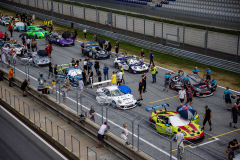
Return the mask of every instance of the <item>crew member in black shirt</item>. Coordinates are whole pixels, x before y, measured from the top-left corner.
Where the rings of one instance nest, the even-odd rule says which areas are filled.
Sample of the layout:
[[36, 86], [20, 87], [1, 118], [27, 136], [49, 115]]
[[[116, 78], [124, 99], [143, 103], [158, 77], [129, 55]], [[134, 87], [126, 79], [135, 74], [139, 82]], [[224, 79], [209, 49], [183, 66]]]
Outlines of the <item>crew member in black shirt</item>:
[[86, 86], [86, 72], [85, 68], [82, 72], [82, 76], [84, 85]]
[[138, 89], [139, 93], [139, 97], [138, 101], [143, 100], [142, 98], [142, 94], [144, 87], [141, 79], [139, 82], [139, 88]]
[[100, 67], [100, 63], [96, 60], [95, 61], [94, 67], [95, 69], [97, 75]]
[[232, 160], [234, 158], [235, 158], [234, 150], [239, 149], [240, 147], [239, 148], [240, 144], [237, 140], [238, 139], [232, 139], [234, 140], [229, 142], [228, 148], [229, 149], [225, 150], [226, 154], [227, 152], [229, 157], [228, 158]]
[[85, 46], [83, 41], [83, 43], [81, 45], [82, 53], [82, 57], [83, 55]]
[[143, 92], [143, 93], [147, 92], [146, 89], [146, 81], [147, 75], [144, 73], [143, 72], [142, 78], [142, 82], [144, 87]]
[[204, 118], [203, 125], [202, 129], [204, 129], [204, 127], [207, 121], [208, 121], [208, 122], [210, 126], [210, 130], [209, 131], [213, 130], [212, 129], [212, 126], [211, 121], [212, 115], [211, 110], [207, 107], [209, 106], [205, 105], [205, 115], [202, 117]]
[[81, 59], [78, 59], [76, 62], [77, 66], [79, 66], [79, 62], [81, 62]]
[[140, 60], [141, 58], [143, 63], [144, 61], [145, 53], [143, 49], [142, 48], [140, 55]]
[[231, 117], [233, 120], [234, 121], [230, 122], [230, 128], [232, 125], [232, 123], [234, 123], [234, 127], [232, 128], [238, 128], [236, 126], [238, 118], [238, 105], [236, 104], [234, 104], [234, 106], [231, 110]]

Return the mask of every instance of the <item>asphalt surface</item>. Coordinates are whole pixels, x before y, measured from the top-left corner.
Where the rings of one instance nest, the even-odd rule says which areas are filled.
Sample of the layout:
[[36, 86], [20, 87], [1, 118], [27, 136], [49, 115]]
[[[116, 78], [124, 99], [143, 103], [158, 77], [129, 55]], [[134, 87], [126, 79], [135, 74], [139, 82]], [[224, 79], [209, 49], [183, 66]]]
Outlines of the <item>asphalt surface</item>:
[[[145, 110], [146, 108], [165, 103], [169, 103], [170, 107], [166, 109], [170, 111], [175, 111], [180, 104], [180, 103], [177, 99], [177, 92], [172, 90], [168, 92], [162, 90], [164, 85], [163, 78], [167, 70], [163, 68], [158, 68], [157, 83], [152, 84], [151, 74], [147, 72], [147, 92], [143, 94], [143, 101], [141, 101], [142, 105], [128, 111], [123, 111], [114, 109], [108, 110], [108, 114], [110, 129], [110, 131], [119, 136], [120, 136], [122, 129], [122, 124], [127, 123], [130, 132], [134, 131], [134, 145], [138, 146], [137, 134], [138, 136], [138, 124], [141, 118], [146, 119], [141, 122], [139, 133], [140, 137], [139, 145], [141, 150], [149, 154], [157, 159], [168, 159], [170, 152], [170, 144], [169, 140], [171, 137], [156, 134], [155, 130], [150, 131], [151, 127], [148, 122], [148, 117], [152, 114]], [[235, 138], [239, 138], [240, 131], [230, 127], [229, 122], [231, 121], [230, 112], [226, 110], [225, 102], [222, 97], [224, 88], [218, 87], [213, 96], [205, 98], [200, 98], [194, 97], [192, 106], [197, 110], [197, 112], [200, 116], [200, 125], [202, 125], [203, 118], [202, 118], [205, 112], [204, 105], [208, 105], [212, 112], [212, 118], [213, 130], [209, 132], [209, 127], [206, 123], [205, 130], [205, 137], [203, 141], [196, 143], [206, 150], [204, 151], [199, 148], [194, 148], [188, 145], [187, 149], [196, 153], [207, 159], [219, 159], [206, 152], [208, 151], [225, 158], [227, 157], [226, 153], [224, 152], [228, 145], [228, 142]], [[79, 58], [84, 59], [81, 55], [79, 42], [76, 42], [76, 46], [62, 47], [53, 45], [52, 62], [54, 64], [65, 64], [71, 62], [72, 58], [79, 59]], [[102, 109], [103, 107], [103, 116], [105, 121], [106, 113], [106, 106], [101, 107], [100, 105], [95, 102], [95, 95], [84, 91], [85, 96], [82, 100], [83, 108], [85, 111], [89, 110], [90, 106], [94, 106], [97, 114], [96, 117], [96, 123], [101, 124], [102, 122]], [[141, 78], [141, 74], [132, 74], [125, 70], [125, 77], [126, 85], [130, 87], [134, 96], [138, 99], [138, 83]], [[29, 67], [30, 79], [32, 85], [36, 86], [39, 84], [36, 80], [39, 76], [40, 69], [36, 67]], [[75, 91], [69, 91], [68, 94], [67, 105], [71, 108], [77, 111], [76, 96], [77, 96]], [[99, 60], [102, 69], [105, 62], [110, 67], [109, 74], [116, 70], [113, 65], [113, 58], [109, 58], [111, 59]], [[25, 78], [25, 67], [18, 63], [16, 67], [16, 77]], [[182, 159], [200, 159], [186, 150]], [[44, 40], [38, 40], [38, 49], [45, 49], [45, 44]], [[20, 43], [19, 32], [13, 32], [14, 38]], [[131, 120], [136, 116], [134, 115], [138, 115], [134, 122], [134, 129], [132, 130]], [[96, 88], [92, 89], [87, 85], [87, 90], [95, 94]], [[7, 27], [0, 26], [0, 31], [4, 32], [7, 31]], [[51, 79], [47, 79], [47, 71], [44, 75], [50, 85]], [[176, 149], [176, 142], [173, 142], [172, 150]], [[94, 69], [94, 82], [97, 81], [96, 73]], [[173, 156], [176, 158], [177, 152], [173, 150]], [[129, 141], [132, 142], [131, 132], [129, 135]], [[56, 95], [51, 95], [52, 97], [56, 98]], [[210, 138], [214, 136], [219, 136], [216, 138]], [[48, 70], [47, 65], [44, 69]], [[237, 94], [237, 91], [232, 93]], [[123, 116], [119, 115], [120, 112]], [[80, 66], [82, 67], [82, 62]]]
[[[207, 52], [207, 56], [211, 56], [213, 57], [222, 59], [230, 61], [236, 62], [236, 55], [234, 55], [226, 53], [208, 49]], [[205, 55], [205, 48], [197, 47], [192, 45], [184, 44], [184, 50], [196, 53]], [[85, 20], [85, 22], [84, 23], [84, 19], [76, 18], [75, 16], [74, 21], [76, 23], [78, 23], [87, 25], [92, 27], [96, 27], [96, 22], [93, 22]], [[156, 38], [152, 36], [146, 35], [145, 38], [146, 41], [148, 41], [160, 44], [162, 39], [160, 38]], [[128, 36], [140, 39], [144, 39], [144, 35], [139, 33], [128, 31]], [[126, 34], [126, 30], [124, 30], [112, 27], [112, 32], [125, 35]], [[111, 26], [100, 24], [98, 24], [98, 28], [109, 31], [111, 31]], [[62, 18], [62, 14], [56, 13], [54, 11], [54, 16], [58, 18]], [[72, 17], [71, 16], [63, 15], [63, 19], [72, 19]], [[25, 9], [27, 9], [27, 6], [22, 4], [18, 4], [19, 6]], [[51, 15], [51, 13], [52, 12], [44, 10], [44, 14], [49, 15]], [[163, 39], [163, 44], [167, 46], [174, 47], [171, 45], [167, 45], [166, 43], [166, 39]], [[176, 48], [182, 49], [183, 48], [183, 44], [181, 42], [179, 47], [173, 46]], [[28, 9], [34, 11], [35, 11], [35, 8], [29, 6]], [[36, 7], [36, 11], [40, 13], [42, 13], [42, 10], [37, 8]], [[240, 59], [240, 55], [237, 58]], [[238, 63], [240, 63], [240, 62], [238, 59]], [[196, 19], [195, 16], [194, 19]]]
[[60, 156], [32, 133], [28, 130], [22, 125], [3, 110], [0, 105], [0, 129], [1, 127], [0, 134], [0, 160], [44, 160], [60, 160], [64, 159], [64, 158]]

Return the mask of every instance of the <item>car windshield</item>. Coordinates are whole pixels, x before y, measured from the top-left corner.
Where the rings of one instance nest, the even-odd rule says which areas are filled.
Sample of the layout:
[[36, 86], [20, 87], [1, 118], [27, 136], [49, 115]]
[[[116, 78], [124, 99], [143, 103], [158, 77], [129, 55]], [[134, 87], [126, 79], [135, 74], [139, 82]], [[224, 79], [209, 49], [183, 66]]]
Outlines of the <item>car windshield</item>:
[[14, 44], [12, 45], [16, 48], [20, 48], [22, 46], [18, 44]]
[[45, 30], [41, 29], [37, 29], [33, 32], [43, 32]]
[[17, 25], [15, 26], [24, 26], [24, 23], [20, 22], [15, 24]]
[[99, 45], [98, 47], [94, 47], [91, 49], [94, 49], [98, 51], [101, 51], [102, 49]]
[[170, 116], [169, 119], [169, 124], [170, 122], [172, 126], [184, 126], [189, 124], [190, 122], [190, 120], [182, 118], [180, 115], [181, 114], [178, 114], [174, 116]]
[[111, 93], [112, 96], [120, 96], [124, 95], [124, 93], [117, 89], [118, 90], [112, 90]]

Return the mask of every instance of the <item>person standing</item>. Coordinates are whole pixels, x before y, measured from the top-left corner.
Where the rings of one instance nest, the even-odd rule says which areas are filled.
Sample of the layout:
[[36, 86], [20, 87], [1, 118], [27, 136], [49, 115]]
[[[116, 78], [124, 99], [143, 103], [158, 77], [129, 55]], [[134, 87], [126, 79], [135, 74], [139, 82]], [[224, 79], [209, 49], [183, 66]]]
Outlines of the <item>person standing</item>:
[[26, 41], [24, 36], [22, 36], [21, 41], [22, 39], [22, 44], [25, 45]]
[[32, 23], [34, 23], [35, 17], [34, 13], [32, 16]]
[[97, 75], [98, 79], [98, 82], [101, 82], [102, 78], [101, 79], [102, 76], [101, 71], [98, 71]]
[[10, 27], [8, 27], [12, 38], [13, 26], [11, 24], [11, 22], [9, 26]]
[[193, 99], [193, 93], [190, 87], [189, 87], [187, 91], [186, 92], [187, 102], [184, 104], [188, 104], [186, 103], [190, 102], [190, 106], [191, 106]]
[[119, 43], [117, 39], [115, 46], [115, 50], [117, 58], [118, 57], [119, 49]]
[[146, 73], [143, 73], [142, 78], [143, 88], [144, 86], [143, 91], [143, 93], [147, 92], [146, 89], [146, 81], [147, 77]]
[[149, 66], [150, 66], [152, 62], [153, 66], [154, 64], [153, 60], [154, 56], [151, 50], [149, 51], [150, 55], [150, 61]]
[[112, 85], [116, 85], [117, 81], [117, 77], [114, 71], [113, 70], [111, 78], [112, 82]]
[[139, 88], [138, 89], [139, 93], [139, 97], [138, 101], [143, 100], [142, 95], [142, 94], [144, 87], [141, 79], [139, 82]]
[[13, 70], [15, 69], [11, 68], [8, 75], [9, 81], [9, 87], [12, 87], [11, 83], [12, 84], [13, 75], [14, 71]]
[[103, 126], [102, 124], [98, 132], [98, 140], [96, 148], [102, 148], [99, 146], [101, 141], [103, 140], [104, 134], [107, 130], [107, 122], [104, 122]]
[[23, 92], [23, 97], [27, 97], [26, 93], [26, 89], [27, 85], [29, 85], [27, 77], [22, 84], [21, 87], [22, 92], [23, 90], [22, 94]]
[[49, 58], [51, 58], [52, 48], [52, 46], [49, 42], [48, 48], [49, 46]]
[[106, 63], [104, 67], [103, 66], [104, 79], [105, 81], [109, 79], [108, 76], [109, 72], [109, 68]]
[[206, 71], [207, 72], [206, 74], [206, 78], [209, 82], [211, 79], [211, 67], [208, 67]]
[[75, 61], [73, 57], [71, 62], [72, 66], [75, 66]]
[[81, 59], [77, 59], [79, 60], [76, 60], [77, 67], [79, 67], [79, 63], [81, 62]]
[[49, 46], [47, 45], [46, 44], [45, 51], [47, 51], [47, 52], [49, 56]]
[[5, 56], [7, 57], [8, 65], [7, 67], [10, 68], [11, 58], [11, 53], [10, 52]]
[[180, 100], [181, 106], [184, 101], [185, 98], [186, 100], [186, 93], [183, 85], [182, 88], [179, 92], [178, 95], [178, 100]]
[[231, 110], [231, 94], [233, 96], [237, 96], [232, 93], [231, 92], [229, 89], [229, 87], [226, 87], [226, 89], [223, 94], [223, 99], [225, 99], [225, 103], [226, 103], [227, 110]]
[[93, 87], [93, 73], [91, 69], [89, 69], [89, 79], [91, 86], [92, 89]]
[[180, 158], [181, 160], [182, 158], [182, 157], [184, 150], [184, 146], [183, 142], [184, 136], [182, 132], [181, 134], [181, 130], [182, 129], [178, 128], [178, 133], [176, 134], [177, 146]]
[[53, 66], [51, 62], [49, 64], [49, 72], [48, 79], [49, 79], [51, 75], [53, 79]]
[[95, 61], [94, 67], [96, 72], [96, 74], [98, 74], [100, 66], [100, 64], [96, 58]]
[[238, 105], [236, 104], [234, 104], [234, 106], [231, 110], [231, 117], [233, 120], [234, 121], [230, 122], [230, 128], [232, 125], [232, 123], [234, 123], [234, 127], [232, 128], [238, 128], [236, 126], [238, 118]]
[[49, 40], [48, 39], [48, 35], [49, 34], [45, 33], [44, 37], [45, 41], [46, 46], [47, 45]]
[[79, 85], [78, 83], [80, 91], [80, 96], [79, 96], [80, 98], [82, 94], [83, 96], [83, 92], [82, 92], [84, 88], [85, 90], [85, 86], [83, 82], [83, 78], [80, 78]]
[[236, 140], [238, 139], [233, 139], [233, 141], [230, 141], [228, 147], [228, 149], [224, 151], [229, 154], [228, 155], [229, 160], [231, 160], [236, 157], [235, 156], [234, 150], [235, 150], [240, 148], [240, 143]]
[[85, 46], [84, 41], [81, 45], [82, 52], [82, 56], [84, 56], [84, 52]]
[[193, 75], [194, 74], [197, 74], [198, 76], [198, 72], [200, 72], [196, 66], [195, 69], [192, 70]]
[[212, 126], [211, 121], [212, 115], [211, 110], [207, 107], [209, 106], [205, 105], [205, 115], [203, 116], [204, 120], [203, 121], [203, 125], [202, 130], [204, 130], [204, 125], [205, 127], [206, 122], [208, 122], [210, 126], [210, 130], [209, 131], [213, 130], [212, 129]]
[[156, 83], [156, 77], [157, 69], [153, 63], [153, 66], [151, 67], [151, 71], [153, 82], [151, 83]]
[[87, 32], [86, 27], [83, 31], [85, 39], [86, 40], [87, 39], [86, 36]]
[[96, 113], [93, 106], [91, 106], [91, 108], [89, 112], [90, 116], [90, 119], [95, 122], [95, 117], [94, 117]]
[[35, 48], [35, 51], [37, 51], [37, 42], [35, 38], [32, 40], [32, 46], [31, 44], [32, 50], [33, 53]]
[[83, 69], [88, 70], [88, 59], [86, 55], [85, 58], [83, 62]]
[[76, 40], [78, 34], [76, 29], [74, 29], [74, 34]]
[[83, 69], [82, 74], [83, 82], [85, 86], [86, 84], [86, 75], [87, 77], [86, 69]]
[[25, 23], [24, 28], [24, 32], [28, 31], [27, 30], [27, 25]]
[[122, 74], [122, 83], [125, 84], [124, 75], [124, 70], [120, 65], [119, 68], [121, 70]]
[[65, 85], [64, 84], [62, 91], [63, 103], [66, 104], [67, 94], [68, 91]]
[[128, 141], [128, 136], [127, 138], [126, 132], [127, 131], [123, 130], [121, 136], [122, 139], [126, 141]]
[[171, 79], [171, 77], [169, 73], [167, 71], [164, 77], [165, 89], [162, 89], [165, 91], [167, 87], [167, 93], [169, 89], [169, 82]]
[[54, 90], [56, 95], [56, 82], [53, 78], [52, 83], [52, 95]]
[[119, 78], [122, 84], [122, 76], [123, 78], [122, 71], [120, 69], [118, 72], [118, 80]]
[[144, 49], [142, 49], [140, 55], [140, 59], [143, 63], [144, 62], [145, 54]]
[[57, 66], [58, 68], [57, 63], [54, 68], [54, 71], [55, 79], [57, 79], [57, 75], [58, 73]]

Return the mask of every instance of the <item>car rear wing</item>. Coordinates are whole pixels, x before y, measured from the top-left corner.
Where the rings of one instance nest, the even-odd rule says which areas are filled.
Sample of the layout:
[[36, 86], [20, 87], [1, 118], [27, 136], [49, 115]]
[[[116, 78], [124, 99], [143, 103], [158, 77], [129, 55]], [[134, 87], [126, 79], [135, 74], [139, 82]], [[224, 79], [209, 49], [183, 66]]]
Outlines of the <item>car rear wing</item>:
[[147, 108], [146, 109], [147, 112], [150, 112], [148, 111], [154, 110], [155, 113], [157, 111], [155, 109], [159, 108], [164, 107], [166, 111], [166, 106], [170, 107], [169, 106], [169, 104], [168, 103], [164, 103], [164, 104], [159, 105]]
[[105, 84], [106, 82], [108, 86], [109, 84], [112, 80], [105, 80], [107, 81], [95, 82], [93, 84], [94, 87], [96, 85], [98, 89], [98, 86], [101, 84]]

